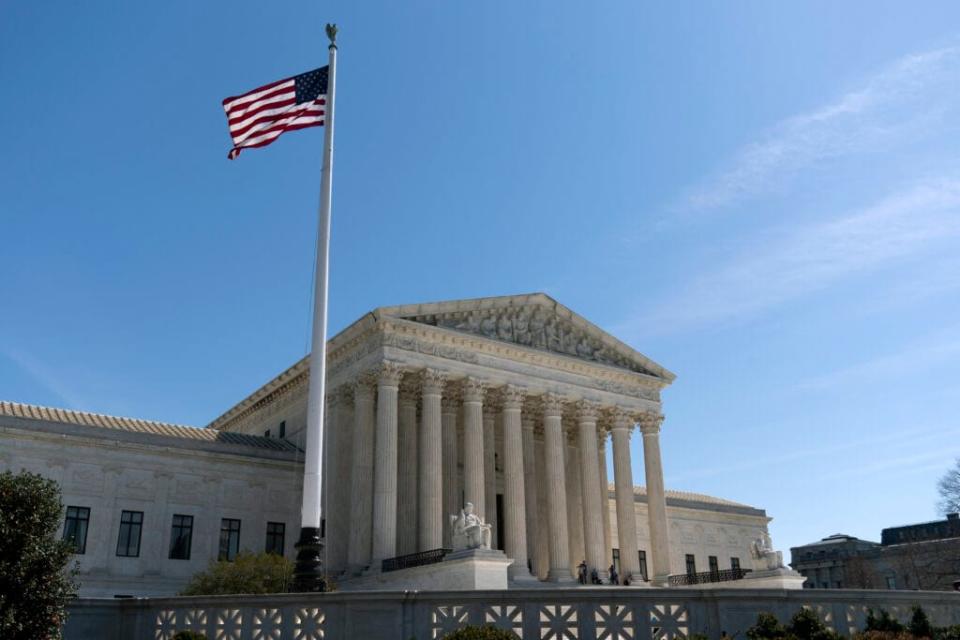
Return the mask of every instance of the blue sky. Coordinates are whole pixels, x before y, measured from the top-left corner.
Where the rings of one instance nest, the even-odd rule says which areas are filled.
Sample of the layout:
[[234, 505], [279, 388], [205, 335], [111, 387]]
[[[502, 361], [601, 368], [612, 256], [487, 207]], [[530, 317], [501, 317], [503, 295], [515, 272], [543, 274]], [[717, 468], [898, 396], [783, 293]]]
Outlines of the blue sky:
[[783, 549], [840, 531], [876, 540], [882, 527], [934, 518], [935, 481], [960, 453], [960, 38], [957, 3], [684, 3], [451, 2], [279, 3], [173, 1], [166, 3], [4, 3], [0, 8], [0, 239], [0, 398], [202, 426], [306, 352], [321, 138], [319, 128], [293, 134], [231, 162], [221, 99], [325, 62], [324, 21], [341, 24], [330, 314], [334, 332], [375, 306], [543, 290], [679, 374], [665, 395], [664, 462], [668, 487], [724, 496], [768, 509], [775, 544]]

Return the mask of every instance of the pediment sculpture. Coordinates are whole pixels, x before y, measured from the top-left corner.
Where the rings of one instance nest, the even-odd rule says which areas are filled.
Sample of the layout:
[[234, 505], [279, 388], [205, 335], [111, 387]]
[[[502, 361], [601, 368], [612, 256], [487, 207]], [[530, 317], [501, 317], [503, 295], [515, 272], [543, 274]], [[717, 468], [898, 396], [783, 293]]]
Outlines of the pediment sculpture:
[[512, 343], [537, 349], [561, 354], [642, 373], [651, 373], [638, 363], [573, 323], [547, 309], [535, 306], [526, 307], [492, 308], [414, 316], [405, 319]]

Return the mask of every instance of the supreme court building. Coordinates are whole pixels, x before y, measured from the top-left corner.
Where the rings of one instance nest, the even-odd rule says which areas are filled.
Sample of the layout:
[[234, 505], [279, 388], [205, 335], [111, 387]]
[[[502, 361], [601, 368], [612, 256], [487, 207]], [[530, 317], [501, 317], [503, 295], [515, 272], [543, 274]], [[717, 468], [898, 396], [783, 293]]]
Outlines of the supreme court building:
[[[341, 331], [329, 341], [323, 507], [327, 572], [341, 582], [380, 571], [385, 562], [451, 548], [451, 518], [469, 501], [492, 527], [493, 547], [505, 551], [512, 580], [570, 582], [582, 560], [604, 580], [612, 563], [634, 583], [666, 587], [669, 575], [752, 568], [751, 543], [766, 532], [769, 519], [763, 510], [710, 496], [666, 491], [659, 444], [665, 425], [660, 394], [675, 375], [542, 293], [378, 308]], [[307, 356], [201, 429], [11, 403], [0, 403], [0, 469], [29, 469], [57, 479], [64, 489], [64, 534], [77, 542], [82, 595], [172, 594], [213, 557], [229, 558], [241, 549], [269, 550], [290, 556], [298, 532], [309, 361]], [[635, 479], [630, 440], [642, 441], [642, 477]]]

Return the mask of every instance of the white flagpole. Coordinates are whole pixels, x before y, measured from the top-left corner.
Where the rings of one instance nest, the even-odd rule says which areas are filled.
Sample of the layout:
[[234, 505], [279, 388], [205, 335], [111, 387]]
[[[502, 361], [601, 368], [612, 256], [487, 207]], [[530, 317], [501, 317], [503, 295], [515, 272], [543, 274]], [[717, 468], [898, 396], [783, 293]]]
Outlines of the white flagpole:
[[327, 325], [329, 246], [330, 241], [336, 64], [337, 47], [335, 43], [337, 27], [328, 23], [325, 29], [330, 42], [326, 109], [324, 119], [324, 143], [322, 164], [312, 336], [312, 344], [310, 360], [302, 508], [302, 524], [295, 571], [295, 587], [297, 591], [322, 591], [326, 585], [323, 574], [321, 541], [323, 462]]

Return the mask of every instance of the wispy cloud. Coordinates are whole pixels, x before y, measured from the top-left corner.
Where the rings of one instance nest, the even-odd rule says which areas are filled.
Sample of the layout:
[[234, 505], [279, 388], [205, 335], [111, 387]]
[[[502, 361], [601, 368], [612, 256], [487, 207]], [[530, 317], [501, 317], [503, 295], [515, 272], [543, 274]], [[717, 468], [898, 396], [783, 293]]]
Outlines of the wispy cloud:
[[[834, 455], [845, 455], [849, 452], [862, 451], [866, 448], [872, 448], [882, 451], [900, 451], [906, 446], [935, 449], [942, 452], [942, 447], [934, 445], [951, 440], [941, 427], [928, 428], [898, 429], [886, 433], [872, 434], [866, 438], [851, 439], [845, 442], [832, 441], [821, 446], [780, 452], [775, 456], [755, 458], [736, 463], [726, 463], [713, 467], [701, 467], [691, 471], [672, 474], [666, 480], [668, 485], [673, 486], [679, 483], [734, 473], [756, 472], [765, 469], [782, 467], [785, 463], [822, 458], [827, 453]], [[896, 458], [883, 458], [880, 464], [896, 466]]]
[[684, 200], [681, 209], [703, 210], [721, 207], [770, 191], [773, 186], [783, 187], [793, 173], [827, 159], [863, 152], [881, 150], [902, 140], [913, 140], [941, 129], [951, 115], [960, 111], [960, 45], [904, 56], [861, 83], [858, 88], [811, 112], [793, 116], [777, 124], [760, 140], [742, 148], [715, 174], [692, 189]]
[[953, 329], [928, 338], [917, 344], [821, 375], [800, 383], [797, 389], [808, 390], [844, 389], [849, 384], [889, 379], [891, 370], [907, 375], [946, 363], [955, 363], [960, 357], [960, 326]]
[[845, 278], [880, 268], [898, 261], [956, 245], [960, 232], [960, 179], [952, 178], [925, 182], [895, 194], [865, 209], [833, 219], [771, 234], [723, 266], [699, 277], [677, 295], [649, 311], [631, 319], [623, 328], [629, 335], [643, 325], [645, 332], [673, 330], [749, 316], [796, 298], [822, 289]]
[[[39, 384], [58, 398], [65, 407], [75, 409], [85, 408], [89, 406], [83, 397], [76, 392], [72, 387], [64, 383], [59, 375], [50, 367], [34, 356], [29, 353], [7, 348], [0, 352], [19, 367]], [[6, 400], [14, 400], [12, 397]]]

